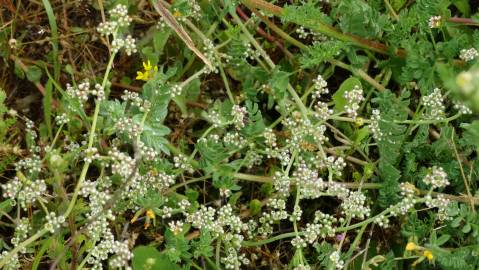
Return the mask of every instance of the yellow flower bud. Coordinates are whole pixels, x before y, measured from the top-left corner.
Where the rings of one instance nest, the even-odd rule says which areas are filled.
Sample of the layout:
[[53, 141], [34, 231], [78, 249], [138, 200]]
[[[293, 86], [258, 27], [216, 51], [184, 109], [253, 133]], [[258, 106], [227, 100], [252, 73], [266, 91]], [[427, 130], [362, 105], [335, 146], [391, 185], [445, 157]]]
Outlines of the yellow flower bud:
[[417, 245], [416, 244], [412, 242], [408, 242], [405, 249], [407, 250], [405, 251], [412, 251], [416, 249], [417, 247]]
[[355, 124], [360, 127], [361, 126], [365, 125], [364, 124], [364, 119], [361, 117], [357, 117], [355, 121]]
[[155, 217], [155, 213], [150, 209], [146, 211], [146, 216], [151, 219], [154, 219]]
[[434, 257], [431, 251], [430, 250], [426, 250], [423, 252], [423, 256], [427, 258], [429, 260], [427, 261], [432, 261]]

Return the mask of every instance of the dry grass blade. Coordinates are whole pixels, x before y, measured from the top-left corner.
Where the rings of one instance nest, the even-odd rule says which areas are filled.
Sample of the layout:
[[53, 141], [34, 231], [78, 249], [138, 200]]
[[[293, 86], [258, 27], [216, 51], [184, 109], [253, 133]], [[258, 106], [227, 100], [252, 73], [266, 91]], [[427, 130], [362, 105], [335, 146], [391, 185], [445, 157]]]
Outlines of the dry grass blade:
[[173, 15], [169, 11], [160, 1], [156, 1], [152, 0], [152, 3], [155, 9], [163, 18], [169, 27], [172, 28], [188, 47], [210, 68], [212, 68], [212, 65], [205, 55], [200, 52], [196, 47], [189, 35], [177, 21]]

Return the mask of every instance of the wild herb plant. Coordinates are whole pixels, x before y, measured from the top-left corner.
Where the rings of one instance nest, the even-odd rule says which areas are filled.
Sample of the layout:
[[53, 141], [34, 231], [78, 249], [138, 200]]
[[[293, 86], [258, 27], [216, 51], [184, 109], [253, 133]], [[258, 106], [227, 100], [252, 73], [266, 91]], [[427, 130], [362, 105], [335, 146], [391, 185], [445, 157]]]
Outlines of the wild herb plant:
[[[99, 23], [87, 31], [75, 29], [78, 40], [103, 48], [96, 61], [101, 67], [87, 61], [65, 64], [59, 61], [60, 49], [67, 50], [66, 35], [58, 35], [59, 13], [48, 0], [42, 0], [51, 33], [52, 52], [44, 58], [26, 62], [22, 57], [31, 42], [13, 26], [0, 29], [2, 56], [8, 72], [14, 71], [19, 83], [26, 79], [42, 92], [42, 115], [5, 108], [6, 93], [0, 93], [0, 144], [3, 200], [0, 204], [2, 238], [0, 269], [410, 269], [478, 269], [479, 218], [476, 212], [477, 196], [479, 129], [479, 67], [477, 63], [479, 43], [477, 5], [467, 1], [398, 0], [390, 1], [292, 1], [288, 4], [255, 0], [231, 1], [102, 1], [86, 4]], [[73, 13], [82, 7], [58, 1], [56, 6]]]

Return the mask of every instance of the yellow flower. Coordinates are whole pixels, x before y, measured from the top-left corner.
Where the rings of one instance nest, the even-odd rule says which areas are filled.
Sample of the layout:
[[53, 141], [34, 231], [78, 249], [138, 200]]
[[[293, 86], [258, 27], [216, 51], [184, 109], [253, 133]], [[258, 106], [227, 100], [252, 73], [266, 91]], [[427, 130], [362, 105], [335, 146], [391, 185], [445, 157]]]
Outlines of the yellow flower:
[[360, 117], [357, 117], [355, 121], [355, 124], [360, 127], [360, 126], [364, 125], [364, 119]]
[[155, 217], [155, 213], [150, 209], [146, 211], [146, 216], [151, 219], [154, 219]]
[[173, 13], [173, 16], [177, 18], [183, 15], [182, 14], [182, 13], [177, 10]]
[[137, 71], [137, 75], [136, 79], [139, 80], [148, 81], [149, 77], [149, 72], [147, 71], [143, 72], [139, 71]]
[[146, 62], [143, 62], [143, 66], [145, 71], [150, 71], [152, 68], [151, 63], [148, 59], [148, 62], [144, 63]]
[[416, 244], [412, 242], [408, 242], [405, 249], [407, 250], [405, 251], [412, 251], [416, 249], [417, 247], [417, 245]]
[[423, 256], [427, 258], [429, 260], [427, 261], [432, 261], [434, 257], [431, 251], [430, 250], [426, 250], [423, 252]]
[[136, 79], [139, 80], [147, 81], [151, 78], [157, 73], [158, 69], [158, 67], [156, 66], [154, 67], [150, 64], [152, 63], [148, 60], [147, 62], [143, 62], [143, 64], [144, 72], [138, 71], [137, 70], [137, 75]]

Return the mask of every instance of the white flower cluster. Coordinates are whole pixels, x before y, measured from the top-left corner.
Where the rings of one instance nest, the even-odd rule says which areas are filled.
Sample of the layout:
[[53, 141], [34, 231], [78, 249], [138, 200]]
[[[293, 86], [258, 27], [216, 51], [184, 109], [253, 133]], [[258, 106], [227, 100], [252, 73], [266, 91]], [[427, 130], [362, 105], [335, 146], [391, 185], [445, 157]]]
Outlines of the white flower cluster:
[[354, 192], [350, 191], [348, 196], [344, 199], [341, 205], [342, 211], [342, 213], [353, 218], [356, 218], [363, 219], [369, 216], [371, 211], [370, 208], [366, 205], [366, 201], [367, 197], [361, 192], [360, 191], [356, 191]]
[[104, 100], [105, 98], [105, 92], [103, 87], [99, 84], [95, 84], [93, 88], [91, 88], [91, 84], [87, 81], [85, 81], [81, 83], [76, 87], [72, 86], [69, 84], [66, 85], [67, 90], [67, 94], [71, 97], [79, 100], [82, 107], [84, 102], [88, 101], [89, 97], [89, 95], [96, 96], [98, 101]]
[[300, 264], [296, 266], [293, 270], [311, 270], [311, 266], [302, 264]]
[[405, 215], [409, 210], [413, 208], [416, 202], [415, 196], [416, 188], [412, 184], [405, 182], [407, 183], [402, 183], [400, 184], [401, 196], [403, 197], [401, 201], [397, 204], [393, 206], [391, 206], [391, 214], [394, 216], [401, 215]]
[[295, 31], [301, 39], [306, 39], [310, 36], [312, 36], [313, 40], [313, 44], [317, 44], [317, 43], [322, 41], [326, 41], [328, 38], [327, 36], [321, 33], [316, 32], [307, 30], [302, 26], [301, 26], [295, 30]]
[[222, 122], [220, 114], [217, 111], [213, 110], [212, 110], [208, 112], [208, 117], [210, 121], [213, 126], [213, 127], [217, 128], [222, 126], [223, 124], [223, 120]]
[[128, 138], [132, 140], [137, 138], [142, 132], [143, 130], [140, 124], [140, 123], [135, 122], [132, 118], [126, 117], [122, 117], [116, 122], [115, 127], [117, 131], [124, 133], [128, 136]]
[[108, 151], [108, 155], [111, 159], [111, 168], [112, 174], [117, 174], [121, 176], [125, 179], [126, 179], [135, 173], [136, 175], [135, 168], [135, 160], [126, 153], [121, 152], [117, 148], [113, 147], [112, 149]]
[[272, 210], [262, 212], [261, 216], [258, 221], [261, 223], [261, 227], [258, 228], [258, 233], [264, 236], [271, 234], [273, 229], [272, 225], [277, 221], [284, 220], [288, 218], [288, 214], [286, 210], [286, 200], [279, 198], [270, 198], [267, 203], [267, 206]]
[[174, 160], [174, 166], [177, 168], [179, 168], [187, 171], [191, 173], [192, 172], [194, 172], [194, 170], [189, 161], [188, 157], [182, 154], [178, 154], [180, 155], [175, 156], [173, 162]]
[[344, 98], [346, 99], [347, 103], [345, 106], [345, 109], [347, 113], [351, 118], [356, 119], [357, 115], [357, 110], [358, 110], [360, 106], [359, 105], [364, 99], [363, 94], [363, 90], [360, 86], [356, 85], [352, 90], [348, 91], [344, 94]]
[[233, 121], [236, 128], [236, 129], [240, 130], [241, 129], [245, 126], [245, 123], [247, 118], [248, 112], [246, 108], [235, 104], [232, 108], [231, 114], [233, 117]]
[[450, 200], [446, 198], [443, 194], [438, 194], [437, 197], [433, 199], [430, 195], [426, 196], [426, 203], [425, 201], [426, 206], [430, 207], [431, 208], [438, 208], [438, 214], [437, 216], [440, 221], [444, 221], [447, 220], [452, 219], [447, 213], [447, 209], [450, 202]]
[[175, 184], [175, 176], [166, 173], [161, 171], [160, 172], [154, 171], [149, 171], [146, 176], [143, 176], [143, 178], [142, 182], [147, 184], [148, 188], [152, 188], [158, 192], [162, 192], [169, 188], [171, 185]]
[[370, 121], [371, 121], [369, 125], [368, 126], [369, 129], [372, 133], [373, 134], [373, 138], [377, 141], [381, 141], [382, 140], [384, 135], [381, 130], [379, 126], [379, 122], [381, 121], [380, 111], [377, 109], [373, 109]]
[[[28, 236], [28, 234], [31, 229], [30, 222], [28, 218], [22, 218], [14, 225], [16, 225], [14, 235], [15, 236], [11, 239], [11, 243], [15, 246], [16, 246], [26, 239]], [[22, 248], [24, 249], [20, 250], [21, 254], [26, 252], [26, 248]]]
[[303, 243], [307, 243], [312, 244], [320, 238], [333, 237], [336, 231], [335, 226], [338, 220], [334, 217], [328, 214], [323, 213], [320, 211], [316, 211], [315, 216], [314, 223], [307, 223], [306, 227], [302, 231], [304, 234], [304, 238]]
[[328, 182], [328, 185], [327, 194], [338, 197], [339, 199], [344, 200], [349, 196], [349, 190], [341, 184], [336, 182]]
[[325, 134], [327, 127], [324, 125], [315, 125], [308, 119], [303, 119], [299, 113], [293, 113], [293, 117], [283, 120], [283, 125], [289, 129], [291, 137], [285, 140], [289, 148], [294, 149], [300, 149], [311, 150], [311, 147], [317, 147], [314, 145], [320, 145], [329, 140], [329, 139]]
[[[35, 153], [30, 157], [27, 157], [15, 163], [16, 170], [19, 171], [25, 171], [29, 174], [37, 174], [41, 172], [42, 165], [42, 161], [39, 155]], [[36, 146], [33, 146], [33, 151], [37, 151]]]
[[95, 241], [99, 241], [104, 232], [108, 230], [108, 221], [116, 219], [111, 209], [105, 210], [105, 206], [111, 198], [111, 196], [106, 188], [104, 191], [102, 187], [99, 183], [99, 181], [85, 181], [78, 195], [85, 197], [83, 198], [88, 198], [89, 202], [90, 211], [86, 215], [87, 219], [89, 222], [85, 227], [86, 231], [90, 238]]
[[52, 233], [61, 228], [61, 227], [65, 221], [65, 217], [62, 215], [58, 216], [53, 212], [51, 212], [46, 215], [46, 219], [47, 221], [45, 225], [44, 224], [45, 229], [46, 229]]
[[96, 147], [92, 147], [87, 149], [84, 151], [84, 161], [85, 163], [89, 163], [94, 162], [92, 161], [100, 158], [99, 152], [98, 154], [98, 150]]
[[428, 185], [431, 185], [433, 189], [445, 187], [445, 186], [449, 185], [449, 182], [447, 178], [447, 174], [442, 167], [433, 166], [428, 174], [423, 178], [423, 182]]
[[140, 97], [138, 93], [129, 91], [128, 90], [124, 90], [124, 92], [122, 96], [121, 97], [124, 101], [128, 101], [132, 103], [131, 104], [137, 107], [138, 107], [141, 112], [149, 112], [149, 111], [151, 107], [151, 103], [147, 100], [144, 99]]
[[275, 134], [271, 128], [265, 128], [264, 132], [263, 133], [263, 137], [265, 138], [265, 142], [268, 147], [275, 148], [277, 147], [277, 139]]
[[320, 153], [314, 161], [315, 165], [316, 165], [321, 169], [325, 169], [327, 168], [331, 170], [333, 174], [338, 176], [342, 176], [342, 172], [347, 165], [343, 157], [340, 156], [336, 157], [331, 155], [324, 159], [322, 155]]
[[441, 27], [442, 23], [442, 17], [440, 16], [431, 16], [429, 19], [428, 24], [429, 28], [434, 29], [432, 28], [437, 28]]
[[218, 68], [215, 53], [215, 47], [214, 42], [208, 39], [205, 39], [204, 42], [203, 51], [206, 57], [212, 65], [205, 73], [218, 73]]
[[181, 234], [183, 232], [183, 228], [184, 224], [182, 221], [172, 221], [168, 223], [169, 228], [173, 233], [175, 235]]
[[291, 240], [291, 245], [295, 248], [297, 249], [301, 249], [307, 247], [307, 245], [306, 241], [302, 238], [298, 236], [297, 236]]
[[144, 160], [148, 161], [152, 161], [156, 160], [157, 155], [157, 151], [153, 148], [152, 147], [148, 147], [146, 144], [141, 141], [138, 142], [138, 147], [140, 155]]
[[290, 193], [290, 191], [291, 179], [285, 174], [278, 171], [277, 171], [273, 177], [273, 186], [280, 196], [284, 197], [288, 197]]
[[128, 11], [126, 5], [119, 4], [109, 12], [111, 21], [102, 22], [97, 28], [97, 31], [102, 35], [106, 37], [113, 35], [112, 48], [112, 52], [116, 53], [122, 48], [124, 48], [127, 55], [130, 55], [137, 52], [136, 43], [134, 38], [130, 35], [128, 35], [124, 38], [119, 37], [119, 29], [128, 27], [132, 20], [128, 15]]
[[302, 26], [301, 26], [294, 31], [298, 34], [299, 38], [304, 39], [306, 39], [309, 35], [310, 33]]
[[[21, 268], [22, 266], [20, 263], [17, 252], [16, 253], [12, 255], [5, 263], [3, 270], [16, 270]], [[4, 250], [0, 255], [0, 260], [3, 261], [3, 259], [10, 253], [6, 250]]]
[[109, 254], [113, 254], [112, 258], [110, 261], [110, 268], [119, 268], [123, 267], [128, 270], [132, 268], [128, 266], [128, 262], [133, 256], [128, 246], [128, 242], [124, 241], [116, 241], [109, 228], [103, 234], [101, 240], [93, 247], [91, 251], [91, 255], [88, 259], [87, 262], [92, 265], [92, 269], [99, 270], [103, 269], [103, 265], [102, 261], [107, 260], [109, 256]]
[[26, 210], [28, 206], [32, 204], [46, 194], [47, 188], [46, 184], [44, 180], [40, 180], [30, 181], [31, 180], [21, 181], [17, 176], [6, 184], [1, 185], [3, 192], [3, 197], [11, 199], [13, 204], [18, 203], [22, 208]]
[[243, 265], [249, 265], [250, 262], [243, 253], [238, 255], [238, 253], [234, 248], [230, 248], [227, 250], [226, 257], [221, 257], [221, 262], [225, 265], [225, 269], [241, 269], [240, 266]]
[[323, 121], [324, 121], [328, 120], [331, 115], [333, 114], [333, 110], [331, 109], [329, 109], [328, 104], [324, 102], [318, 101], [314, 106], [315, 111], [314, 114], [315, 117]]
[[426, 109], [426, 112], [425, 117], [428, 119], [438, 120], [442, 120], [443, 119], [445, 114], [445, 110], [444, 99], [439, 88], [435, 88], [431, 94], [426, 96], [422, 96], [422, 102]]
[[458, 113], [466, 115], [467, 114], [472, 114], [472, 110], [465, 104], [461, 102], [455, 102], [454, 105], [454, 109], [458, 110]]
[[244, 238], [242, 232], [248, 230], [248, 224], [242, 222], [239, 216], [234, 213], [230, 204], [226, 204], [217, 210], [211, 207], [207, 207], [203, 205], [198, 209], [192, 213], [184, 213], [186, 216], [186, 222], [190, 223], [195, 228], [210, 231], [213, 235], [215, 237], [223, 236], [223, 239], [229, 246], [234, 247], [236, 253], [241, 248], [241, 244]]
[[179, 84], [173, 84], [169, 89], [170, 96], [173, 98], [174, 98], [181, 95], [183, 90], [182, 86]]
[[475, 59], [479, 56], [479, 52], [474, 48], [469, 48], [471, 49], [463, 49], [460, 51], [460, 55], [459, 58], [464, 61], [467, 62], [469, 62]]
[[225, 145], [233, 146], [238, 148], [242, 148], [247, 145], [247, 140], [237, 132], [227, 132], [223, 138]]
[[335, 251], [330, 254], [329, 258], [333, 265], [336, 269], [343, 269], [344, 267], [344, 262], [345, 261], [341, 260], [339, 251]]
[[249, 60], [247, 59], [254, 60], [260, 57], [260, 52], [252, 48], [251, 44], [246, 42], [244, 43], [245, 49], [242, 56], [243, 56], [244, 60]]
[[55, 123], [59, 126], [66, 124], [70, 121], [69, 120], [66, 114], [64, 113], [61, 114], [56, 116], [55, 119]]
[[322, 94], [327, 94], [329, 93], [329, 89], [327, 87], [328, 84], [327, 83], [323, 78], [321, 75], [318, 75], [316, 79], [313, 80], [314, 84], [314, 90], [315, 90], [312, 95], [313, 98], [320, 98]]
[[293, 174], [293, 183], [296, 184], [300, 192], [301, 198], [307, 198], [311, 199], [318, 198], [322, 192], [325, 188], [325, 184], [322, 178], [318, 176], [318, 171], [311, 168], [305, 163], [307, 162], [301, 161], [297, 166]]

